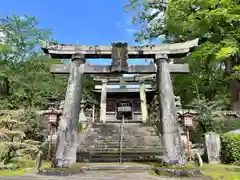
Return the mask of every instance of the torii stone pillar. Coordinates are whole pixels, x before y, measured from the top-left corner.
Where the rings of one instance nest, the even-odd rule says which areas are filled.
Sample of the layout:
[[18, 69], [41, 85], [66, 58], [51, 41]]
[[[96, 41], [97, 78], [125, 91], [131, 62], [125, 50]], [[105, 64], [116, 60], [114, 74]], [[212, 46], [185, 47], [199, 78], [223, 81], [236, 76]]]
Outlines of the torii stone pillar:
[[104, 124], [106, 121], [106, 107], [107, 91], [107, 80], [103, 80], [102, 83], [101, 99], [100, 110], [100, 122], [101, 120]]
[[162, 137], [164, 148], [165, 146], [166, 153], [163, 160], [167, 163], [172, 164], [182, 164], [187, 162], [185, 161], [184, 160], [183, 155], [183, 151], [180, 139], [181, 135], [180, 136], [179, 125], [177, 119], [177, 113], [175, 103], [172, 83], [169, 69], [168, 68], [167, 56], [163, 55], [159, 55], [161, 56], [156, 56], [155, 62], [157, 66], [157, 72], [156, 76], [157, 80], [157, 86], [158, 90], [160, 114], [161, 128]]
[[68, 85], [66, 93], [64, 106], [62, 115], [59, 126], [58, 133], [58, 142], [56, 154], [56, 167], [69, 167], [76, 162], [77, 144], [77, 126], [79, 118], [80, 106], [81, 100], [81, 96], [83, 85], [82, 87], [85, 60], [84, 55], [80, 54], [74, 54], [72, 58], [72, 62], [70, 66], [70, 72], [68, 81]]
[[141, 110], [143, 124], [144, 122], [145, 124], [148, 118], [148, 112], [146, 98], [145, 86], [143, 81], [140, 81], [140, 96]]

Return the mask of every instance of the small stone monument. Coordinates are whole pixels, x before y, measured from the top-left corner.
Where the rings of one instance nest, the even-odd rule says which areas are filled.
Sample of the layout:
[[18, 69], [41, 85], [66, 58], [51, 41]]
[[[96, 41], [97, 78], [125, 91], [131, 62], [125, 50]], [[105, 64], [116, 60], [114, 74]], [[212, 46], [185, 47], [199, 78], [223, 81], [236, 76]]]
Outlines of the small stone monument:
[[208, 163], [211, 164], [216, 164], [220, 163], [220, 151], [221, 147], [220, 138], [219, 134], [212, 132], [210, 132], [205, 134], [205, 151]]

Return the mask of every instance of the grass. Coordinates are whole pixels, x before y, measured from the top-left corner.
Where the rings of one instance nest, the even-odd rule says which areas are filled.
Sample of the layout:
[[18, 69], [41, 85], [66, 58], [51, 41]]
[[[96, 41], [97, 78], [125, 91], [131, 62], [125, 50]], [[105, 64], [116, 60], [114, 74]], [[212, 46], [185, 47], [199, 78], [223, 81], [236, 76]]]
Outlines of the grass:
[[[171, 166], [167, 168], [178, 169], [186, 169], [200, 169], [201, 173], [206, 176], [212, 177], [215, 180], [240, 180], [240, 166], [233, 165], [215, 164], [204, 164], [203, 167], [199, 168], [199, 167], [192, 163], [189, 163], [189, 164], [183, 167], [175, 166]], [[152, 166], [157, 167], [165, 167], [160, 164], [152, 164]]]
[[[34, 160], [24, 159], [16, 158], [12, 160], [11, 164], [9, 164], [9, 166], [13, 165], [15, 167], [21, 167], [16, 169], [15, 168], [10, 170], [0, 170], [0, 176], [21, 176], [25, 174], [26, 173], [34, 173], [36, 172], [35, 167], [35, 162]], [[52, 165], [48, 162], [43, 162], [42, 165], [43, 169], [45, 167], [49, 167]]]
[[27, 171], [23, 169], [17, 170], [19, 169], [15, 170], [0, 170], [0, 176], [21, 176], [25, 174], [26, 172]]
[[228, 165], [218, 164], [214, 165], [210, 164], [204, 164], [204, 165], [201, 169], [201, 171], [204, 175], [212, 177], [215, 180], [239, 180], [240, 178], [240, 166], [232, 165]]
[[46, 162], [42, 164], [41, 168], [54, 171], [55, 172], [69, 172], [73, 171], [78, 170], [83, 166], [87, 164], [85, 163], [76, 163], [71, 166], [71, 168], [53, 168], [51, 167], [51, 163]]

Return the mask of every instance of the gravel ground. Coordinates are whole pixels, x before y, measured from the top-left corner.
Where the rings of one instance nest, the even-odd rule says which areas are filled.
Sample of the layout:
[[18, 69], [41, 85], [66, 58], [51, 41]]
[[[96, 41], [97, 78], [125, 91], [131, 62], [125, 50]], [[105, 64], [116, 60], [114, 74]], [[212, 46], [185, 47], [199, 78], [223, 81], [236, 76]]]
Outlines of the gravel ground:
[[192, 180], [190, 179], [198, 180], [202, 180], [202, 178], [174, 178], [158, 176], [154, 176], [147, 172], [135, 173], [122, 173], [104, 172], [88, 172], [86, 173], [73, 176], [61, 177], [43, 176], [31, 174], [27, 174], [23, 176], [19, 177], [0, 177], [0, 180], [136, 180], [170, 180], [180, 180], [178, 179], [185, 180]]

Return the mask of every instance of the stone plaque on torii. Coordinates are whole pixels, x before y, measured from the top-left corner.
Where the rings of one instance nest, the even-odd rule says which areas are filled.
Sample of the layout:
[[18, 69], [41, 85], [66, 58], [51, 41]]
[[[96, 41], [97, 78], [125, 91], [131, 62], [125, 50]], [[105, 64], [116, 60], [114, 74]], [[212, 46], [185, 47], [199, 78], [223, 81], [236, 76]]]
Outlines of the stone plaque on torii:
[[[181, 43], [147, 46], [130, 46], [126, 43], [113, 43], [112, 46], [96, 46], [74, 45], [47, 43], [43, 43], [42, 48], [45, 53], [51, 55], [52, 58], [68, 59], [72, 59], [71, 64], [56, 64], [51, 66], [50, 71], [56, 74], [69, 74], [68, 84], [63, 112], [58, 131], [59, 141], [57, 149], [56, 158], [58, 167], [67, 167], [76, 162], [77, 140], [77, 125], [80, 109], [80, 105], [82, 89], [83, 74], [127, 74], [156, 74], [156, 81], [158, 90], [161, 126], [161, 130], [164, 148], [167, 150], [163, 160], [170, 163], [181, 163], [183, 155], [180, 139], [180, 134], [178, 125], [176, 108], [175, 103], [171, 78], [170, 73], [188, 73], [189, 69], [188, 64], [168, 64], [170, 58], [185, 56], [195, 47], [198, 45], [198, 39]], [[129, 65], [127, 61], [128, 58], [153, 58], [156, 64], [144, 65]], [[92, 65], [85, 63], [87, 58], [112, 58], [112, 64], [107, 66], [97, 65]]]

